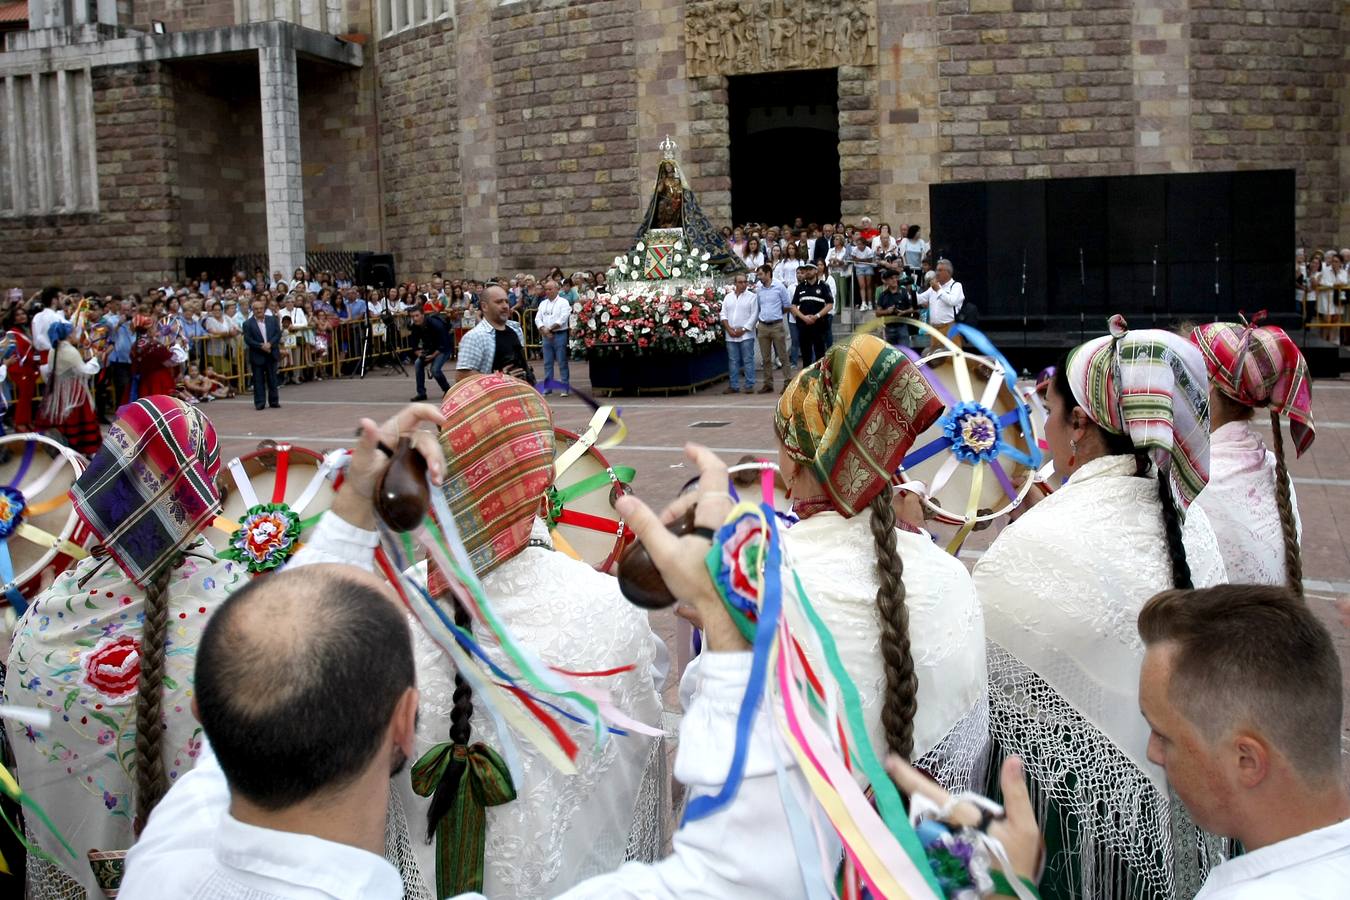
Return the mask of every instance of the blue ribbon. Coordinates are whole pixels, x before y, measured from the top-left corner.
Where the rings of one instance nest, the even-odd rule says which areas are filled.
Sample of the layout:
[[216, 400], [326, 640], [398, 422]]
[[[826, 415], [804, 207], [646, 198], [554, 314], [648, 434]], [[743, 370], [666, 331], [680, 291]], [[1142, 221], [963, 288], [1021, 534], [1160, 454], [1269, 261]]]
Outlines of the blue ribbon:
[[19, 615], [24, 615], [28, 605], [25, 599], [14, 583], [14, 575], [11, 557], [6, 543], [0, 543], [0, 577], [3, 581], [4, 589], [4, 595]]
[[[726, 780], [717, 794], [693, 797], [687, 804], [684, 819], [685, 824], [711, 815], [726, 806], [736, 794], [743, 779], [751, 732], [754, 720], [764, 696], [770, 650], [776, 638], [776, 627], [781, 607], [781, 555], [777, 525], [773, 509], [766, 503], [762, 507], [769, 530], [765, 576], [761, 594], [761, 607], [756, 629], [751, 671], [737, 719], [735, 748]], [[713, 552], [720, 552], [720, 544], [731, 537], [735, 526], [735, 522], [722, 526]]]
[[19, 467], [14, 477], [7, 486], [11, 488], [15, 488], [21, 483], [32, 463], [35, 453], [37, 445], [37, 441], [26, 441], [23, 453]]
[[[1016, 418], [1030, 449], [1030, 453], [1022, 453], [1018, 451], [1007, 452], [1008, 457], [1035, 470], [1041, 466], [1043, 458], [1039, 448], [1036, 443], [1025, 403], [1017, 396], [1016, 389], [1015, 369], [984, 333], [966, 324], [956, 323], [949, 333], [949, 336], [959, 336], [971, 344], [983, 355], [991, 357], [998, 361], [1003, 369], [1005, 383], [1013, 393]], [[999, 424], [1004, 424], [1002, 417]]]

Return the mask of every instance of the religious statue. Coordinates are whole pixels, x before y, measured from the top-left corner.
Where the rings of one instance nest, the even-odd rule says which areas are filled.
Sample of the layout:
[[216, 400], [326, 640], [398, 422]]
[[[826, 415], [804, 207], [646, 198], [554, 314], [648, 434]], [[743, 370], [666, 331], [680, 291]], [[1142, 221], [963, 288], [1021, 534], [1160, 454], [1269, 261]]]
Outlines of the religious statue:
[[683, 228], [682, 212], [683, 208], [683, 187], [672, 160], [663, 160], [659, 167], [655, 195], [656, 208], [651, 227], [658, 228]]

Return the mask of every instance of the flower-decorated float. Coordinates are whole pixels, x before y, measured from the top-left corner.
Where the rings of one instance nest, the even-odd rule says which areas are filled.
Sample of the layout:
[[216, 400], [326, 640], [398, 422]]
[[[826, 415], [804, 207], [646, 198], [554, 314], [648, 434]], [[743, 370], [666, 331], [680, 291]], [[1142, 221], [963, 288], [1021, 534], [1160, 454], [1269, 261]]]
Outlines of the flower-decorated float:
[[727, 361], [720, 323], [722, 287], [731, 274], [745, 269], [702, 212], [675, 159], [676, 145], [667, 138], [661, 145], [663, 156], [647, 213], [630, 249], [616, 258], [606, 276], [612, 292], [576, 305], [571, 348], [589, 360], [592, 389], [601, 394], [692, 392], [727, 375]]

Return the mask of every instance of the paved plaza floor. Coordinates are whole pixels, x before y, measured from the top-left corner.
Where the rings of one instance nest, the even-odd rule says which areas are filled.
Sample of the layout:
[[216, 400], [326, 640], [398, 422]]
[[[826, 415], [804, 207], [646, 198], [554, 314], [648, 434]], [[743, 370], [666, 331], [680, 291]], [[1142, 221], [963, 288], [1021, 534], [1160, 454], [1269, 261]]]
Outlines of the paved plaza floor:
[[[630, 431], [624, 444], [605, 452], [610, 462], [636, 468], [635, 491], [656, 508], [673, 498], [692, 472], [683, 459], [682, 446], [690, 440], [708, 445], [730, 462], [747, 453], [767, 455], [776, 454], [772, 417], [778, 394], [724, 395], [725, 382], [691, 396], [614, 398]], [[1305, 575], [1309, 600], [1332, 629], [1343, 661], [1350, 673], [1350, 622], [1342, 622], [1335, 602], [1350, 594], [1350, 379], [1317, 381], [1313, 390], [1318, 438], [1307, 456], [1291, 463], [1302, 521]], [[394, 413], [414, 392], [412, 379], [376, 370], [365, 378], [322, 382], [282, 388], [280, 410], [254, 411], [250, 397], [214, 402], [204, 407], [221, 437], [223, 460], [248, 452], [263, 438], [279, 438], [320, 451], [351, 442], [357, 420], [365, 415], [380, 420]], [[565, 398], [550, 396], [557, 426], [582, 430], [592, 411], [576, 397]], [[961, 556], [971, 566], [996, 533], [996, 527], [972, 536]], [[677, 630], [669, 614], [658, 614], [658, 630], [675, 645]], [[585, 390], [588, 384], [586, 363], [572, 363], [572, 382]], [[1350, 748], [1350, 715], [1345, 733]]]

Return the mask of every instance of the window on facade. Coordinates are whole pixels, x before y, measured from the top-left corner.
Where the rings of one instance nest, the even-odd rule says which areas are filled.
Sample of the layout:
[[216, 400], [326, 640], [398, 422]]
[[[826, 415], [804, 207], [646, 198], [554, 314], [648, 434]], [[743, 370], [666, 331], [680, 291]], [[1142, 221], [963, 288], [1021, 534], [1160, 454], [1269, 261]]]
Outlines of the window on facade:
[[382, 35], [387, 36], [440, 19], [452, 17], [453, 13], [453, 0], [380, 0], [380, 27]]

